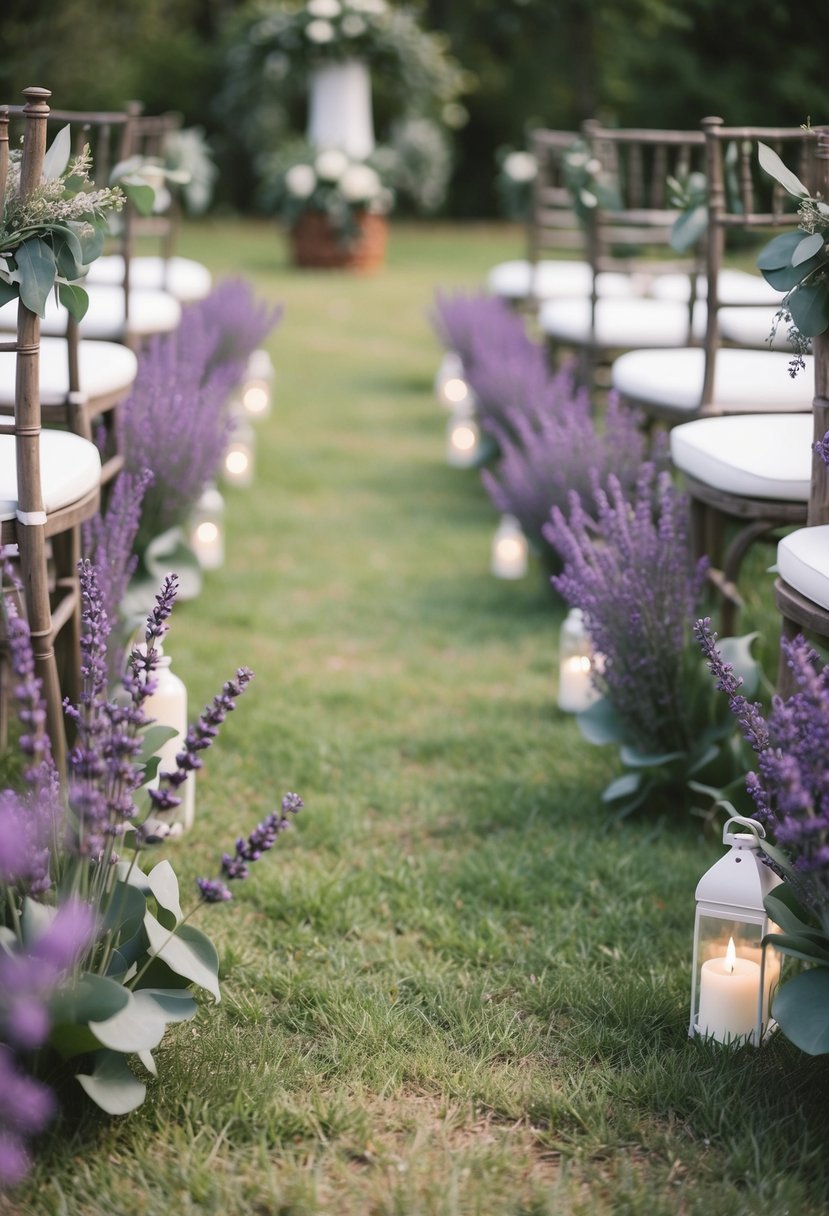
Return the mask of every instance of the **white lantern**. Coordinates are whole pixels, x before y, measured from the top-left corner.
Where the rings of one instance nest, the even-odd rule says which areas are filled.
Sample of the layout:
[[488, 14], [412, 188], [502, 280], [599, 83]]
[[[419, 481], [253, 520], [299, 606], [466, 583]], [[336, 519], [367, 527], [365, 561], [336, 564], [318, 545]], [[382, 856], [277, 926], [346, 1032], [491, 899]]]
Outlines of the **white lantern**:
[[458, 414], [465, 410], [471, 414], [475, 408], [475, 400], [473, 391], [465, 379], [463, 363], [459, 355], [453, 351], [445, 351], [435, 378], [435, 394], [440, 404]]
[[204, 490], [192, 511], [188, 527], [189, 542], [203, 571], [221, 568], [224, 562], [224, 500], [219, 490], [211, 484]]
[[237, 414], [234, 418], [230, 439], [223, 458], [222, 471], [224, 482], [239, 487], [247, 487], [252, 484], [254, 472], [255, 435], [252, 428], [241, 414]]
[[[159, 771], [173, 772], [176, 767], [176, 755], [183, 750], [188, 727], [187, 689], [184, 683], [172, 670], [170, 657], [164, 654], [160, 643], [156, 643], [158, 658], [155, 674], [157, 685], [155, 690], [144, 702], [143, 709], [148, 718], [154, 719], [156, 724], [169, 727], [175, 730], [176, 734], [166, 741], [154, 754], [160, 758]], [[187, 830], [193, 826], [195, 807], [195, 786], [194, 773], [189, 773], [187, 780], [174, 792], [181, 800], [179, 807], [172, 813], [169, 824], [179, 827], [179, 831]]]
[[493, 538], [491, 556], [491, 571], [495, 577], [511, 580], [521, 579], [526, 575], [528, 567], [528, 544], [518, 520], [513, 515], [503, 515]]
[[598, 656], [594, 654], [591, 640], [584, 624], [583, 613], [580, 608], [572, 607], [561, 627], [559, 641], [559, 675], [558, 706], [563, 712], [580, 713], [599, 700], [600, 694], [594, 685], [592, 677], [594, 670], [601, 670], [601, 663]]
[[270, 413], [272, 401], [272, 393], [275, 370], [269, 354], [264, 348], [252, 351], [248, 361], [240, 391], [241, 404], [246, 414], [253, 419], [266, 418]]
[[[724, 826], [723, 841], [730, 849], [702, 878], [697, 887], [689, 1034], [722, 1043], [759, 1045], [773, 1028], [769, 1015], [770, 1002], [780, 974], [780, 954], [762, 944], [765, 935], [777, 929], [764, 910], [764, 897], [782, 881], [763, 861], [759, 841], [766, 835], [761, 824], [750, 818], [731, 816]], [[747, 830], [735, 831], [735, 824]]]
[[449, 420], [447, 427], [446, 452], [447, 463], [452, 467], [463, 468], [472, 468], [478, 463], [482, 450], [480, 429], [476, 421], [466, 414], [452, 416]]

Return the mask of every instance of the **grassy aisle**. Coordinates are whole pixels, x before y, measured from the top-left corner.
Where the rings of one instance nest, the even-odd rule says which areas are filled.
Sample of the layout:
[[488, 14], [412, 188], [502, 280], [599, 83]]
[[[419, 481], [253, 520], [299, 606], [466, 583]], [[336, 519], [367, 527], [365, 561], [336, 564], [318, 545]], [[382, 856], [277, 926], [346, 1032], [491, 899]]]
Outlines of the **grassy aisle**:
[[278, 371], [277, 409], [260, 430], [256, 489], [228, 493], [228, 561], [196, 601], [177, 608], [168, 647], [198, 709], [239, 663], [257, 673], [200, 778], [196, 829], [171, 855], [186, 885], [295, 788], [307, 801], [295, 832], [258, 864], [233, 903], [198, 913], [223, 954], [223, 1004], [168, 1036], [146, 1106], [123, 1121], [82, 1119], [53, 1138], [16, 1212], [100, 1216], [205, 1212], [237, 1216], [507, 1216], [644, 1213], [652, 1216], [800, 1215], [825, 1211], [828, 1064], [807, 1061], [781, 1040], [766, 1050], [728, 1053], [687, 1041], [687, 1010], [694, 885], [721, 849], [670, 813], [618, 826], [602, 811], [598, 796], [614, 769], [614, 756], [581, 743], [575, 724], [554, 709], [556, 639], [562, 613], [539, 574], [518, 585], [495, 582], [488, 574], [489, 543], [496, 519], [475, 474], [449, 469], [443, 459], [443, 420], [430, 386], [439, 353], [426, 318], [435, 286], [476, 287], [490, 263], [521, 248], [516, 230], [396, 228], [387, 269], [374, 279], [290, 272], [271, 226], [227, 222], [189, 229], [181, 250], [209, 261], [219, 275], [240, 272], [287, 311], [271, 345]]

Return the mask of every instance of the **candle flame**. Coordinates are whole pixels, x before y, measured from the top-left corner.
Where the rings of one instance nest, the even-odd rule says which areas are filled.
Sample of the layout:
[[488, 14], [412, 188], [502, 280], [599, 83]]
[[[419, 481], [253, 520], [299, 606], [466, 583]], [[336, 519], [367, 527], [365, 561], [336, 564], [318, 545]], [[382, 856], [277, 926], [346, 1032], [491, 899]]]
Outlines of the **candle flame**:
[[725, 966], [726, 970], [730, 975], [734, 972], [737, 956], [733, 937], [730, 937], [725, 957]]
[[467, 398], [468, 394], [468, 387], [464, 380], [454, 377], [447, 380], [444, 384], [443, 389], [444, 395], [447, 401], [453, 404], [459, 404]]
[[461, 424], [454, 429], [452, 435], [452, 444], [458, 451], [465, 452], [471, 451], [477, 441], [477, 437], [476, 433], [469, 424]]

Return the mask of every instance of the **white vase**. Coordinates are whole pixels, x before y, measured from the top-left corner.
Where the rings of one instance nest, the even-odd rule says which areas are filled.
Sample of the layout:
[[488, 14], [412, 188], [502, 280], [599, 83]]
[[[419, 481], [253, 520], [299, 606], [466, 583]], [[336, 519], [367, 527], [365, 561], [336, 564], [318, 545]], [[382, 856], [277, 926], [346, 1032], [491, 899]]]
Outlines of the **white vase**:
[[316, 148], [338, 148], [353, 159], [362, 160], [372, 152], [375, 145], [373, 124], [370, 74], [367, 66], [362, 60], [347, 60], [315, 68], [310, 75], [307, 137]]

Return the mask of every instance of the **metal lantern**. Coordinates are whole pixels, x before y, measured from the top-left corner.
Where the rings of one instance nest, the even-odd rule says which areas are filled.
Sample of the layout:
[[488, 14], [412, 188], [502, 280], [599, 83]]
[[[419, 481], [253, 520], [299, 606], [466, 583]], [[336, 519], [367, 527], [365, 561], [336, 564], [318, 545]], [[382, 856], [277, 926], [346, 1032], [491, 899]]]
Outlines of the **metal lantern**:
[[446, 408], [457, 412], [465, 407], [471, 411], [475, 405], [473, 392], [466, 380], [464, 374], [463, 362], [458, 354], [452, 351], [446, 351], [442, 359], [435, 377], [435, 391], [438, 401]]
[[762, 825], [749, 817], [731, 816], [723, 828], [723, 841], [730, 849], [702, 878], [697, 887], [689, 1034], [722, 1043], [759, 1045], [773, 1027], [769, 1015], [771, 996], [779, 980], [781, 961], [778, 952], [761, 944], [765, 935], [777, 929], [764, 910], [764, 897], [782, 881], [763, 861], [759, 841], [766, 836]]
[[254, 419], [266, 418], [270, 412], [272, 400], [272, 392], [275, 370], [269, 353], [263, 349], [256, 349], [250, 354], [240, 392], [241, 403], [247, 415]]
[[215, 486], [209, 485], [202, 493], [191, 513], [188, 530], [190, 544], [202, 569], [211, 570], [220, 568], [224, 562], [224, 514], [225, 506], [223, 496]]
[[229, 441], [223, 457], [222, 474], [224, 482], [240, 487], [247, 487], [252, 484], [254, 471], [255, 436], [252, 428], [242, 414], [236, 414], [234, 418]]
[[491, 571], [494, 576], [503, 579], [521, 579], [526, 575], [528, 567], [528, 544], [518, 520], [513, 515], [503, 515], [493, 538], [491, 554]]
[[594, 654], [591, 639], [585, 627], [582, 610], [573, 606], [561, 626], [559, 641], [559, 675], [558, 706], [563, 712], [580, 713], [598, 700], [600, 695], [593, 682], [592, 673], [601, 667], [598, 657]]

